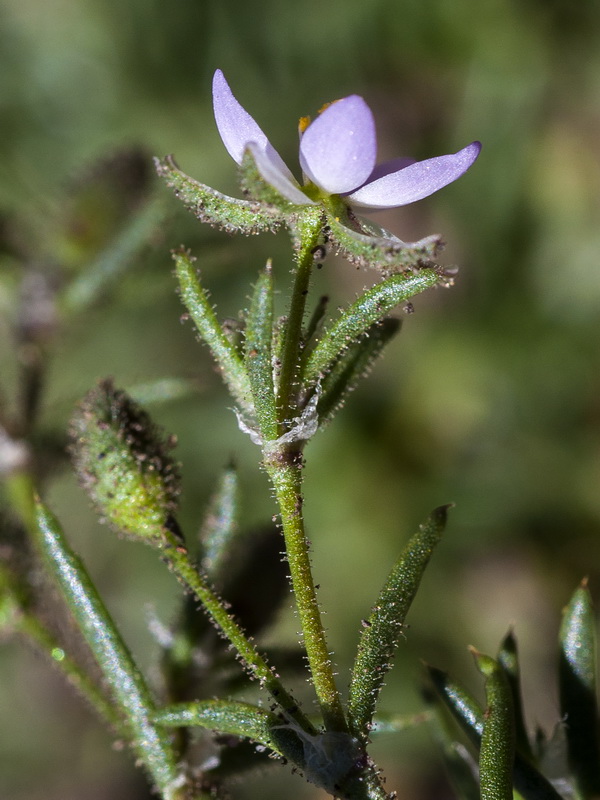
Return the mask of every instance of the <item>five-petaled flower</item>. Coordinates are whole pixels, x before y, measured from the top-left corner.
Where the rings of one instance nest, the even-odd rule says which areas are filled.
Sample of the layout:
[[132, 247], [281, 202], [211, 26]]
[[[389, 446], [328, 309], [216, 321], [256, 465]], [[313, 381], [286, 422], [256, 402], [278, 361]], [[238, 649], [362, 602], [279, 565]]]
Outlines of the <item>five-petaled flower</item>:
[[481, 144], [475, 141], [456, 153], [418, 161], [407, 158], [399, 158], [376, 166], [377, 143], [373, 115], [365, 101], [357, 95], [350, 95], [327, 106], [301, 133], [299, 158], [306, 182], [302, 188], [259, 126], [234, 97], [222, 71], [216, 70], [213, 80], [213, 100], [216, 123], [225, 147], [236, 162], [241, 165], [246, 150], [250, 151], [262, 178], [288, 200], [297, 205], [311, 205], [330, 195], [340, 195], [350, 207], [366, 209], [383, 209], [405, 205], [426, 197], [459, 178], [470, 168], [479, 155]]

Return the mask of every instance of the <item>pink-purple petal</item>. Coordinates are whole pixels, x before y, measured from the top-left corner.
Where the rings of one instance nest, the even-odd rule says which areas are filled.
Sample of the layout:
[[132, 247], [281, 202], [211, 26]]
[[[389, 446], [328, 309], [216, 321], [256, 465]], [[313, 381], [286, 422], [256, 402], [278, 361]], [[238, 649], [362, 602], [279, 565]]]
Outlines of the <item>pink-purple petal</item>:
[[371, 111], [363, 99], [355, 94], [331, 104], [311, 123], [302, 136], [300, 144], [300, 162], [303, 170], [309, 179], [326, 191], [333, 194], [349, 192], [361, 185], [368, 179], [374, 167], [376, 159], [376, 137], [374, 119]]
[[258, 170], [263, 179], [271, 186], [287, 199], [293, 203], [299, 205], [314, 205], [315, 203], [303, 193], [294, 179], [290, 180], [288, 176], [281, 170], [278, 164], [271, 159], [268, 153], [262, 150], [257, 144], [252, 142], [248, 144], [247, 149], [249, 149], [254, 159]]
[[390, 208], [405, 205], [427, 197], [462, 176], [472, 165], [478, 156], [482, 146], [479, 142], [474, 142], [456, 153], [437, 157], [414, 163], [390, 174], [369, 182], [346, 197], [351, 205], [368, 208]]
[[389, 161], [376, 165], [369, 177], [367, 183], [371, 182], [392, 173], [400, 170], [416, 162], [416, 159], [408, 157], [399, 157]]
[[292, 174], [257, 123], [235, 98], [221, 70], [217, 69], [214, 74], [213, 81], [213, 106], [215, 119], [219, 133], [228, 152], [237, 163], [241, 164], [246, 147], [250, 142], [254, 142], [260, 150], [266, 153], [271, 161], [276, 164], [280, 171], [290, 179], [294, 180]]

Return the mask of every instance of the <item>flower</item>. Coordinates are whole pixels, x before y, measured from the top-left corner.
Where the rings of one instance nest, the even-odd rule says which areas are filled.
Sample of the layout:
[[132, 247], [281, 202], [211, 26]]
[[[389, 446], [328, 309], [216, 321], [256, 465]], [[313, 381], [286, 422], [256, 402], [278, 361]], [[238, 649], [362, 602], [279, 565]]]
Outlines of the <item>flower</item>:
[[456, 153], [418, 161], [407, 158], [396, 159], [376, 166], [377, 142], [373, 115], [365, 101], [357, 95], [350, 95], [327, 106], [314, 121], [301, 130], [299, 160], [307, 182], [302, 188], [256, 122], [236, 100], [221, 70], [216, 70], [213, 80], [213, 104], [216, 123], [225, 147], [236, 162], [241, 165], [246, 150], [250, 150], [262, 178], [294, 204], [311, 205], [325, 196], [340, 195], [349, 206], [367, 209], [381, 209], [397, 207], [423, 199], [459, 178], [470, 168], [479, 155], [481, 144], [475, 141]]

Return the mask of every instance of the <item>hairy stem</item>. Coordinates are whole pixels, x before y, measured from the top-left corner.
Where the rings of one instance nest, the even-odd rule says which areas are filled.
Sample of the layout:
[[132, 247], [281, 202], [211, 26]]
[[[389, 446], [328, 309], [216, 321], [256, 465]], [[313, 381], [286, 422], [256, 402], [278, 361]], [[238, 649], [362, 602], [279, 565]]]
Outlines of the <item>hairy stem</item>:
[[195, 593], [209, 615], [225, 637], [234, 647], [247, 668], [270, 693], [287, 715], [293, 717], [298, 724], [309, 733], [314, 733], [314, 728], [298, 707], [297, 703], [284, 687], [275, 671], [268, 665], [266, 661], [226, 609], [222, 601], [190, 559], [185, 549], [174, 539], [172, 544], [164, 550], [163, 556], [177, 577]]
[[327, 730], [336, 731], [346, 731], [347, 727], [340, 696], [336, 685], [315, 588], [310, 561], [309, 546], [305, 533], [302, 511], [301, 478], [301, 453], [293, 455], [288, 453], [275, 457], [271, 456], [265, 459], [265, 465], [274, 487], [276, 499], [279, 506], [291, 579], [313, 682]]

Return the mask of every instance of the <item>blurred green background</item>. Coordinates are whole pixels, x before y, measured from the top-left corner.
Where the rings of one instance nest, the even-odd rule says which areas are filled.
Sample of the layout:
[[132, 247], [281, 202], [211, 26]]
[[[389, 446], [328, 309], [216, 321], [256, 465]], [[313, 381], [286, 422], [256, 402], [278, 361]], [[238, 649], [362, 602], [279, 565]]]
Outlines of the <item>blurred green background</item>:
[[[530, 726], [552, 727], [560, 718], [554, 684], [555, 643], [561, 608], [583, 575], [589, 575], [593, 595], [600, 593], [600, 263], [600, 6], [591, 0], [370, 0], [312, 1], [160, 0], [5, 0], [0, 9], [0, 210], [4, 243], [0, 268], [0, 358], [2, 390], [11, 403], [15, 371], [10, 330], [24, 264], [51, 275], [82, 272], [94, 251], [94, 225], [117, 231], [120, 217], [109, 202], [92, 209], [89, 234], [71, 231], [76, 248], [56, 234], [70, 183], [95, 160], [132, 146], [157, 155], [173, 152], [185, 172], [225, 192], [236, 192], [234, 165], [220, 143], [212, 117], [209, 81], [216, 66], [223, 69], [234, 91], [295, 169], [298, 119], [337, 97], [359, 92], [377, 116], [381, 159], [402, 155], [424, 158], [456, 150], [476, 138], [485, 146], [469, 175], [429, 199], [375, 218], [407, 241], [440, 231], [449, 243], [443, 261], [462, 267], [455, 288], [425, 294], [370, 379], [354, 393], [340, 417], [307, 448], [306, 510], [315, 571], [343, 686], [356, 644], [359, 627], [403, 542], [435, 505], [455, 501], [446, 540], [436, 554], [410, 617], [410, 629], [383, 694], [382, 707], [400, 713], [419, 712], [420, 657], [448, 669], [475, 689], [479, 685], [466, 644], [491, 652], [512, 623], [522, 648]], [[181, 520], [192, 537], [219, 471], [233, 455], [239, 463], [247, 525], [268, 520], [274, 511], [255, 448], [238, 432], [228, 399], [190, 325], [181, 326], [168, 250], [183, 242], [193, 250], [222, 317], [237, 315], [259, 267], [271, 256], [281, 290], [286, 286], [291, 259], [286, 236], [234, 239], [199, 224], [163, 189], [168, 215], [149, 248], [140, 250], [105, 301], [60, 326], [54, 338], [39, 429], [63, 431], [74, 401], [102, 377], [113, 375], [118, 386], [131, 387], [167, 376], [194, 379], [197, 393], [153, 408], [155, 419], [178, 436], [184, 479]], [[0, 649], [0, 797], [15, 800], [148, 797], [142, 777], [42, 657], [10, 639]], [[172, 616], [180, 592], [151, 551], [119, 540], [97, 524], [71, 473], [60, 469], [48, 479], [45, 495], [87, 563], [142, 664], [151, 665], [156, 649], [146, 629], [144, 607], [150, 602], [165, 622]], [[436, 751], [425, 728], [381, 739], [373, 751], [402, 798], [445, 797]], [[235, 798], [320, 798], [325, 795], [277, 766], [232, 788]], [[315, 278], [313, 294], [328, 293], [334, 307], [353, 298], [374, 276], [331, 258]], [[279, 636], [295, 642], [297, 623], [287, 608], [278, 625]]]

